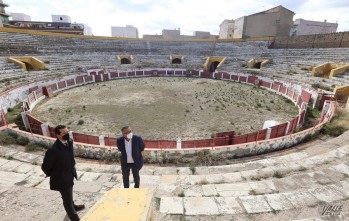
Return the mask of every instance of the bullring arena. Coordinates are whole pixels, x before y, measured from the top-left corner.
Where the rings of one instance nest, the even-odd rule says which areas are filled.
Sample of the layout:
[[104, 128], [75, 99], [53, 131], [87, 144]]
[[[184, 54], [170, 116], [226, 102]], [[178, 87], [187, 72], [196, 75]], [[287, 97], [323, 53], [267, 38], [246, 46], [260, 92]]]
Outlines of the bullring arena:
[[[349, 33], [324, 34], [309, 42], [305, 39], [262, 38], [229, 40], [144, 40], [75, 36], [0, 28], [1, 125], [0, 152], [0, 220], [67, 220], [59, 194], [49, 190], [49, 184], [40, 168], [46, 148], [55, 140], [53, 127], [61, 122], [68, 124], [73, 138], [79, 179], [74, 184], [75, 197], [86, 204], [87, 209], [80, 213], [82, 220], [96, 220], [98, 213], [108, 213], [118, 216], [125, 207], [134, 216], [130, 220], [349, 220], [349, 136], [348, 111], [349, 80], [346, 63], [349, 55]], [[118, 129], [125, 124], [130, 124], [145, 140], [145, 165], [141, 172], [141, 190], [123, 190], [115, 137], [120, 135]], [[120, 205], [108, 199], [121, 197], [137, 199], [137, 204]], [[263, 122], [274, 119], [275, 124], [263, 127]], [[335, 39], [342, 39], [338, 45]]]

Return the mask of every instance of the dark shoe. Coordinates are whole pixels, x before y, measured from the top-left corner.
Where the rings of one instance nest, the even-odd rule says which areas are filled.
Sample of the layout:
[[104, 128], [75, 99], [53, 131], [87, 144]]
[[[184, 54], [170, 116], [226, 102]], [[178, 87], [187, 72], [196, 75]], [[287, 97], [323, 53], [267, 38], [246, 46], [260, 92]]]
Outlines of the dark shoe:
[[75, 210], [78, 211], [85, 209], [85, 205], [74, 205]]

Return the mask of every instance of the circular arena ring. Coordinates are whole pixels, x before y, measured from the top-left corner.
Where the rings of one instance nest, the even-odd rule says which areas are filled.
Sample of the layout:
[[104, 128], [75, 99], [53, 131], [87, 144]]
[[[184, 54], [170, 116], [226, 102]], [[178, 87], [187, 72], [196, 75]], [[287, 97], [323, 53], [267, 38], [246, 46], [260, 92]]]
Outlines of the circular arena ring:
[[[58, 92], [79, 86], [94, 83], [126, 78], [130, 78], [160, 76], [167, 76], [205, 78], [237, 82], [265, 89], [291, 100], [295, 104], [298, 109], [299, 114], [286, 122], [267, 128], [250, 133], [238, 135], [233, 131], [224, 131], [214, 134], [214, 138], [195, 140], [145, 140], [146, 149], [145, 154], [146, 161], [151, 162], [157, 162], [163, 160], [163, 158], [170, 159], [177, 158], [180, 156], [190, 156], [196, 153], [204, 150], [213, 154], [225, 156], [229, 159], [256, 155], [270, 152], [290, 147], [300, 143], [321, 129], [323, 125], [330, 121], [335, 112], [335, 102], [328, 100], [324, 102], [321, 116], [318, 120], [318, 124], [311, 128], [301, 131], [299, 131], [305, 119], [307, 108], [310, 103], [314, 104], [318, 97], [317, 90], [307, 88], [300, 85], [284, 81], [259, 76], [240, 73], [216, 72], [208, 72], [196, 70], [190, 71], [179, 69], [144, 69], [142, 70], [133, 70], [117, 72], [105, 72], [101, 70], [88, 71], [88, 73], [73, 74], [60, 79], [55, 79], [23, 85], [6, 92], [1, 95], [2, 102], [6, 106], [10, 106], [19, 101], [24, 97], [22, 106], [23, 110], [22, 115], [25, 127], [29, 132], [8, 128], [12, 131], [41, 142], [51, 142], [55, 139], [54, 130], [54, 126], [41, 121], [30, 114], [34, 107], [42, 100]], [[107, 158], [112, 154], [118, 154], [115, 148], [117, 140], [113, 137], [98, 135], [93, 136], [74, 132], [70, 132], [76, 144], [76, 155], [82, 157], [96, 159], [103, 159]]]

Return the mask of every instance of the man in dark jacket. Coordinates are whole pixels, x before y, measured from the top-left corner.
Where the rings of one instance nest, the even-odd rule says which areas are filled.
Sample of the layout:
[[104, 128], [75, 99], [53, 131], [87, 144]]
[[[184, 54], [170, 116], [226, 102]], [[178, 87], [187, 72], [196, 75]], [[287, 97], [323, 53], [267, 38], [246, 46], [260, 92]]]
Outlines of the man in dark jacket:
[[123, 180], [124, 188], [129, 188], [129, 183], [130, 169], [132, 172], [135, 184], [134, 187], [139, 189], [140, 183], [140, 179], [139, 172], [143, 165], [143, 157], [141, 152], [144, 150], [145, 146], [143, 141], [141, 137], [136, 135], [133, 135], [130, 127], [126, 126], [121, 129], [123, 136], [118, 138], [117, 139], [117, 147], [121, 154], [120, 158]]
[[55, 132], [57, 139], [53, 145], [49, 148], [45, 154], [44, 160], [41, 168], [48, 177], [50, 177], [50, 189], [52, 190], [59, 191], [62, 197], [64, 207], [70, 220], [75, 221], [80, 220], [79, 215], [75, 212], [84, 209], [84, 205], [75, 205], [73, 201], [73, 194], [74, 176], [77, 180], [77, 173], [75, 167], [75, 163], [73, 145], [73, 141], [69, 137], [69, 132], [67, 128], [63, 125], [59, 125], [55, 128]]

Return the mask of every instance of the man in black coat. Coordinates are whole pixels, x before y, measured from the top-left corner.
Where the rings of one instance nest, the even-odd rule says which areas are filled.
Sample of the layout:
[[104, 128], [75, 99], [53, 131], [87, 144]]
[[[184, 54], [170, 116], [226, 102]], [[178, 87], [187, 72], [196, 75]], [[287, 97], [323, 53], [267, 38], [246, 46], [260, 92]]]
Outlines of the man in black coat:
[[129, 188], [129, 183], [130, 169], [132, 172], [135, 184], [134, 187], [139, 189], [140, 183], [140, 179], [139, 172], [143, 165], [143, 157], [141, 152], [144, 150], [145, 146], [143, 141], [141, 137], [136, 135], [133, 135], [130, 127], [126, 126], [121, 129], [123, 136], [118, 138], [117, 139], [117, 147], [121, 154], [120, 158], [123, 180], [124, 188]]
[[50, 177], [50, 189], [52, 190], [59, 191], [62, 197], [63, 201], [63, 205], [65, 209], [70, 220], [75, 221], [80, 220], [80, 219], [76, 211], [84, 209], [84, 205], [75, 205], [73, 201], [73, 192], [74, 178], [77, 179], [77, 173], [75, 167], [75, 163], [73, 145], [73, 141], [69, 137], [69, 132], [67, 128], [63, 125], [59, 125], [55, 128], [55, 132], [57, 139], [53, 145], [49, 148], [45, 154], [44, 160], [41, 168], [43, 170], [47, 177]]

